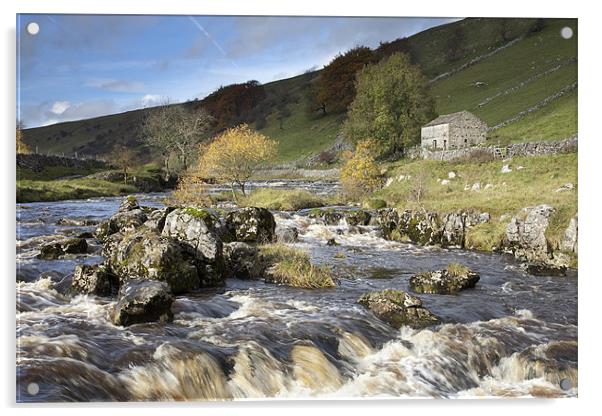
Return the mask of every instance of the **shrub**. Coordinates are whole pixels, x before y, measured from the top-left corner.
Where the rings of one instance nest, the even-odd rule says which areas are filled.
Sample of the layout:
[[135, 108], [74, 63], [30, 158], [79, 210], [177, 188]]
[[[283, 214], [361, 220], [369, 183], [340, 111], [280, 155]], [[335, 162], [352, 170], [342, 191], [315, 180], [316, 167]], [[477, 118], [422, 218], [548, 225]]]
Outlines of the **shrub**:
[[374, 151], [376, 144], [374, 140], [363, 140], [357, 144], [355, 152], [352, 158], [348, 160], [341, 170], [341, 181], [344, 191], [349, 198], [355, 200], [359, 199], [365, 195], [372, 192], [378, 188], [382, 183], [379, 167], [375, 160]]
[[386, 208], [388, 204], [384, 200], [376, 198], [370, 198], [365, 200], [364, 199], [362, 206], [366, 209], [379, 209]]
[[266, 261], [273, 266], [269, 272], [266, 281], [273, 283], [284, 284], [292, 286], [311, 289], [320, 288], [328, 288], [335, 287], [336, 283], [329, 268], [321, 266], [316, 266], [312, 264], [307, 253], [299, 249], [279, 244], [269, 244], [260, 247], [260, 252]]
[[321, 207], [325, 205], [324, 199], [310, 192], [302, 190], [284, 190], [263, 188], [255, 190], [249, 195], [241, 199], [239, 204], [242, 206], [252, 206], [265, 208], [274, 210], [295, 211], [300, 209]]

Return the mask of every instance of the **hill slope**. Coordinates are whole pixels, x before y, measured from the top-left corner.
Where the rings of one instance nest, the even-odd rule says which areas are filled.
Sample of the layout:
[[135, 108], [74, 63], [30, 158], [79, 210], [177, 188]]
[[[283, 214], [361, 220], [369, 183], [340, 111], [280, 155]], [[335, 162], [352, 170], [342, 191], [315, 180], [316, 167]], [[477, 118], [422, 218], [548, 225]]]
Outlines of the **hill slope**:
[[[439, 114], [465, 110], [473, 111], [491, 126], [500, 126], [488, 134], [493, 143], [554, 139], [570, 136], [577, 132], [576, 104], [577, 100], [577, 21], [573, 19], [510, 19], [471, 18], [430, 29], [408, 38], [381, 44], [375, 53], [385, 56], [396, 51], [406, 51], [432, 81], [432, 87]], [[329, 115], [319, 118], [308, 116], [305, 111], [305, 90], [320, 71], [315, 71], [291, 78], [264, 84], [267, 102], [276, 103], [286, 97], [291, 115], [280, 121], [277, 114], [277, 105], [273, 104], [268, 107], [262, 132], [280, 142], [278, 163], [301, 160], [332, 145], [345, 115]], [[102, 155], [108, 153], [117, 142], [138, 149], [142, 160], [152, 160], [154, 156], [151, 151], [143, 146], [140, 126], [145, 110], [137, 110], [125, 113], [25, 130], [24, 137], [27, 144], [42, 153]], [[560, 29], [566, 26], [571, 27], [575, 35], [567, 41], [560, 36]], [[457, 45], [451, 58], [449, 38], [457, 39]]]

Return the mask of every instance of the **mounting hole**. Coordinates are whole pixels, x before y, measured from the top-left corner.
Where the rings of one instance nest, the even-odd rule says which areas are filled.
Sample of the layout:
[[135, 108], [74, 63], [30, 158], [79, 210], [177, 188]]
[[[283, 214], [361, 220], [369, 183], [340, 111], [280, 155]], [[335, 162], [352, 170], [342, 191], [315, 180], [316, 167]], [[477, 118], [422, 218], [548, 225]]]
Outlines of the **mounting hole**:
[[40, 389], [38, 384], [34, 382], [30, 383], [29, 383], [27, 387], [27, 392], [31, 395], [36, 395], [38, 394]]
[[573, 30], [569, 27], [566, 27], [562, 28], [560, 33], [561, 35], [564, 39], [568, 39], [572, 38], [573, 34]]
[[37, 35], [39, 32], [40, 28], [37, 22], [30, 22], [27, 26], [27, 32], [31, 35]]

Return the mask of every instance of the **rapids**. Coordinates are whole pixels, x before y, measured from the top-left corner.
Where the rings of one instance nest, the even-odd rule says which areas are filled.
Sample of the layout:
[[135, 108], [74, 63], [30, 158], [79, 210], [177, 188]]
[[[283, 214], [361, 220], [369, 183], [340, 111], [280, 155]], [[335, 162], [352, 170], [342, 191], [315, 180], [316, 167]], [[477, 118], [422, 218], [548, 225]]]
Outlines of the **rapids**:
[[[94, 230], [94, 226], [55, 225], [60, 218], [96, 222], [108, 217], [116, 211], [121, 198], [98, 198], [89, 200], [30, 203], [17, 205], [17, 402], [88, 401], [225, 400], [245, 398], [352, 397], [531, 397], [577, 396], [577, 277], [535, 277], [524, 274], [510, 256], [419, 246], [383, 240], [374, 227], [324, 226], [300, 213], [275, 213], [278, 224], [298, 227], [300, 236], [296, 245], [308, 250], [314, 262], [331, 266], [340, 283], [335, 289], [307, 290], [267, 284], [260, 281], [227, 280], [226, 287], [178, 296], [173, 306], [174, 320], [171, 324], [143, 324], [124, 328], [114, 326], [106, 316], [114, 300], [91, 296], [66, 296], [64, 279], [78, 263], [100, 263], [97, 245], [90, 254], [49, 261], [35, 258], [41, 244], [56, 237]], [[355, 302], [365, 291], [395, 288], [409, 291], [408, 280], [413, 273], [443, 267], [452, 260], [465, 264], [482, 275], [476, 288], [453, 295], [419, 295], [425, 306], [444, 320], [442, 325], [421, 330], [391, 328]], [[140, 204], [160, 206], [164, 194], [139, 195]], [[326, 182], [308, 185], [312, 191], [326, 193], [332, 184]], [[287, 187], [287, 181], [257, 183], [253, 186]], [[325, 241], [334, 236], [339, 246], [326, 246]]]

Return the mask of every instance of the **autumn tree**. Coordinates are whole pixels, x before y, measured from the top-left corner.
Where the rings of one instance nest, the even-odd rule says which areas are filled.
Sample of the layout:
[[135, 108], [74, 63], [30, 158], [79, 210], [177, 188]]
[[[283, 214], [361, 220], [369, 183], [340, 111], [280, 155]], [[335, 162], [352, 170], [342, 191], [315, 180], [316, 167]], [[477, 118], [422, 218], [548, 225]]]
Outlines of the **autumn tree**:
[[114, 146], [112, 151], [109, 156], [109, 160], [120, 169], [123, 174], [124, 185], [128, 183], [129, 175], [131, 169], [135, 166], [136, 160], [135, 154], [129, 147], [118, 144]]
[[189, 166], [190, 160], [195, 157], [199, 144], [204, 140], [208, 138], [213, 120], [212, 116], [202, 108], [192, 109], [179, 105], [170, 105], [168, 101], [160, 106], [152, 109], [144, 124], [144, 133], [146, 144], [158, 150], [162, 155], [167, 176], [169, 177], [172, 170], [168, 164], [171, 157], [175, 152], [185, 171]]
[[434, 117], [434, 101], [430, 93], [429, 84], [418, 67], [411, 64], [406, 54], [396, 53], [376, 64], [368, 66], [358, 74], [356, 88], [356, 98], [352, 103], [348, 112], [348, 118], [343, 127], [343, 131], [346, 137], [356, 143], [367, 138], [374, 139], [381, 156], [402, 153], [407, 148], [419, 142], [421, 126], [425, 124]]
[[357, 72], [361, 70], [367, 65], [376, 61], [376, 58], [370, 48], [360, 46], [350, 50], [343, 54], [337, 56], [328, 64], [324, 68], [321, 72], [317, 81], [315, 101], [318, 106], [316, 110], [320, 109], [325, 113], [341, 113], [347, 111], [347, 108], [354, 98], [355, 94], [355, 79]]
[[235, 185], [239, 187], [243, 195], [245, 195], [245, 185], [255, 171], [275, 156], [277, 151], [277, 143], [263, 135], [253, 130], [248, 125], [244, 124], [227, 130], [201, 149], [201, 155], [198, 161], [197, 168], [199, 174], [206, 178], [212, 177], [230, 184], [235, 200], [236, 196], [234, 190]]
[[29, 153], [31, 152], [29, 148], [25, 143], [23, 139], [23, 135], [22, 131], [24, 128], [24, 124], [20, 121], [18, 120], [16, 124], [16, 150], [17, 154], [24, 153]]
[[352, 199], [358, 199], [378, 188], [382, 184], [380, 171], [376, 161], [376, 157], [378, 153], [378, 145], [376, 141], [372, 139], [368, 139], [358, 142], [354, 154], [346, 162], [341, 171], [341, 181], [345, 194]]
[[252, 111], [266, 96], [265, 89], [258, 81], [254, 80], [239, 84], [233, 84], [221, 87], [203, 99], [201, 105], [215, 118], [215, 127], [218, 132], [240, 123], [249, 122], [251, 117]]

